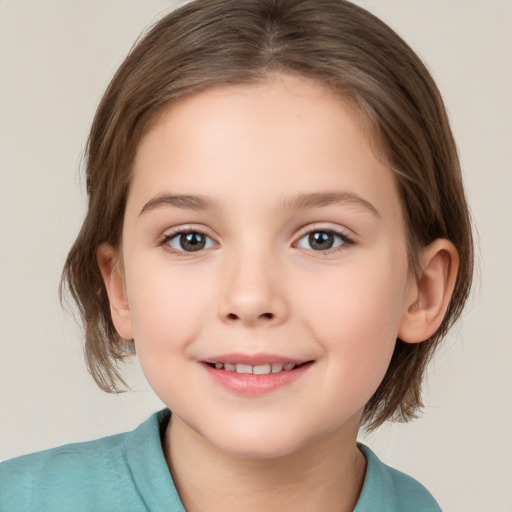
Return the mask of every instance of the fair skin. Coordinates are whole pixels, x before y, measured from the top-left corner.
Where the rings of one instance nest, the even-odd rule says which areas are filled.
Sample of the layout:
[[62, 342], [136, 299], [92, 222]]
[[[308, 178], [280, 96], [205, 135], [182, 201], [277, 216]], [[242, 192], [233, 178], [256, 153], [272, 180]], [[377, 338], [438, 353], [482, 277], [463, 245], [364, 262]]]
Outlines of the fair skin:
[[439, 326], [449, 301], [457, 268], [457, 254], [448, 240], [437, 240], [421, 254], [422, 275], [414, 276], [408, 268], [404, 222], [394, 176], [377, 154], [352, 107], [309, 80], [281, 73], [260, 84], [213, 88], [180, 100], [161, 113], [138, 147], [126, 209], [121, 252], [104, 243], [97, 254], [109, 295], [114, 324], [122, 337], [134, 340], [140, 364], [152, 388], [173, 412], [166, 434], [164, 451], [182, 501], [189, 512], [242, 510], [349, 511], [355, 507], [364, 478], [366, 461], [355, 445], [363, 407], [380, 383], [389, 363], [397, 336], [411, 344], [428, 338]]

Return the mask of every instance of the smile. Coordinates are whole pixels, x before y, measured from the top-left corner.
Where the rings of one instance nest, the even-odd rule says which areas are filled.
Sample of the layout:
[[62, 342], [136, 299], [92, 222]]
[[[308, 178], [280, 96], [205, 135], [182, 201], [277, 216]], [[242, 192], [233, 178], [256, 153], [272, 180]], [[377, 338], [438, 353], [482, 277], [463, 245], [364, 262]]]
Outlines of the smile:
[[266, 395], [289, 385], [302, 378], [314, 364], [314, 360], [295, 359], [290, 357], [273, 354], [238, 354], [221, 355], [201, 361], [203, 366], [215, 383], [232, 393], [245, 396], [253, 396]]
[[207, 363], [209, 366], [218, 370], [224, 370], [230, 372], [235, 372], [239, 374], [244, 374], [265, 375], [283, 372], [284, 371], [290, 371], [302, 365], [301, 364], [291, 363], [271, 363], [256, 365], [237, 363], [225, 363], [218, 362], [214, 363]]
[[253, 396], [267, 395], [280, 389], [288, 386], [300, 379], [305, 375], [314, 363], [314, 361], [308, 361], [303, 363], [269, 363], [253, 365], [245, 363], [238, 363], [206, 362], [203, 366], [212, 379], [223, 388], [235, 394], [246, 396]]

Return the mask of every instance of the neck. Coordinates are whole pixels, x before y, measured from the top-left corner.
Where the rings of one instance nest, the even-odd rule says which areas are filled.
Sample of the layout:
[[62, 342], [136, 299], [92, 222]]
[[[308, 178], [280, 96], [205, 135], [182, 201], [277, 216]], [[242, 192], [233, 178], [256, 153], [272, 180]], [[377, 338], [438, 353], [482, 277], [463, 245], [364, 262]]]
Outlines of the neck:
[[179, 494], [187, 511], [231, 512], [243, 510], [247, 512], [266, 510], [295, 511], [349, 512], [354, 510], [363, 484], [366, 466], [366, 461], [356, 446], [358, 420], [347, 430], [334, 432], [313, 443], [288, 455], [270, 459], [241, 458], [221, 451], [188, 427], [178, 418], [173, 416], [167, 428], [165, 440], [165, 452], [167, 461]]

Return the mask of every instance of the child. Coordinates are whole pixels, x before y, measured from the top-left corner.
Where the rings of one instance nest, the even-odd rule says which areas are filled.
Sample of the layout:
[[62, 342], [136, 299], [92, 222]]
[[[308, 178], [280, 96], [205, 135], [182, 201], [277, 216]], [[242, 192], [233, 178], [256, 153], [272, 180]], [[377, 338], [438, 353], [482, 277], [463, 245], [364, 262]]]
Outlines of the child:
[[207, 511], [440, 511], [432, 495], [414, 479], [384, 465], [370, 449], [355, 442], [360, 426], [373, 430], [388, 420], [410, 421], [421, 406], [420, 389], [424, 370], [437, 345], [460, 313], [470, 288], [472, 269], [471, 230], [455, 146], [439, 92], [421, 61], [393, 31], [363, 9], [342, 0], [195, 0], [162, 19], [132, 51], [114, 77], [98, 109], [89, 138], [87, 167], [88, 213], [64, 268], [63, 281], [76, 301], [85, 324], [87, 364], [95, 380], [105, 391], [117, 391], [124, 384], [116, 366], [135, 352], [149, 383], [168, 408], [154, 415], [133, 432], [20, 457], [0, 465], [0, 511], [34, 510]]

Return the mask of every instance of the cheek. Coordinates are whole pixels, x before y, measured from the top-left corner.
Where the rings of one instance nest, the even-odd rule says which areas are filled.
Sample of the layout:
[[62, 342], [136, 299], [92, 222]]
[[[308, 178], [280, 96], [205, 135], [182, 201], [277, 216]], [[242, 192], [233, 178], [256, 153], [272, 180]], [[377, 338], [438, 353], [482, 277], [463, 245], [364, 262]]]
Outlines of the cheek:
[[176, 358], [175, 354], [186, 355], [188, 346], [192, 343], [212, 313], [212, 291], [197, 273], [193, 274], [187, 271], [171, 272], [164, 264], [160, 269], [153, 265], [151, 271], [145, 272], [138, 271], [137, 275], [127, 276], [129, 285], [128, 294], [135, 343], [138, 357], [145, 372], [145, 367], [156, 368], [164, 368]]
[[398, 329], [402, 313], [406, 279], [404, 267], [397, 273], [390, 272], [391, 262], [382, 266], [366, 265], [362, 261], [360, 272], [351, 265], [350, 272], [333, 272], [330, 280], [316, 281], [316, 285], [308, 288], [315, 291], [308, 299], [309, 307], [304, 303], [300, 308], [307, 312], [307, 326], [328, 356], [328, 372], [344, 386], [354, 390], [366, 389], [366, 393], [371, 396], [385, 374], [395, 346]]

